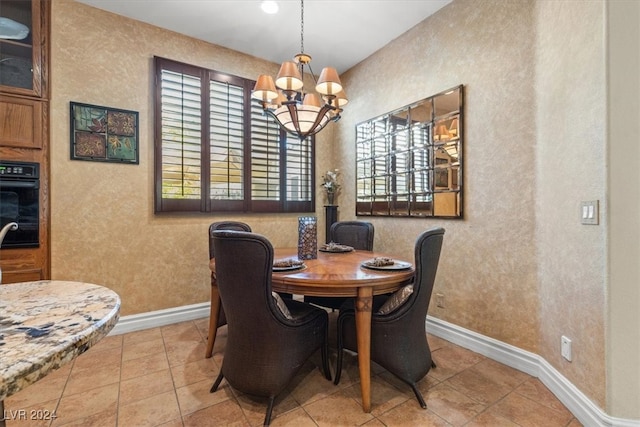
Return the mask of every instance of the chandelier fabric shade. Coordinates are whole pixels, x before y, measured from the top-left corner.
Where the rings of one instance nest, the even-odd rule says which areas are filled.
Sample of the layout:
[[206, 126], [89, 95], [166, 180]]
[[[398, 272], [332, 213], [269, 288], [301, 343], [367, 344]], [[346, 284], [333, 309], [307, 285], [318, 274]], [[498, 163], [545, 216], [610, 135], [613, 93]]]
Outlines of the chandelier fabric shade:
[[[296, 54], [293, 61], [286, 61], [282, 63], [275, 80], [270, 75], [259, 75], [251, 96], [260, 103], [264, 112], [274, 118], [283, 130], [297, 137], [302, 140], [319, 132], [330, 122], [339, 120], [342, 109], [348, 102], [345, 92], [336, 69], [332, 67], [324, 67], [317, 81], [310, 65], [311, 56], [304, 53], [304, 0], [301, 0], [301, 53]], [[305, 65], [308, 69], [315, 83], [315, 90], [318, 94], [305, 91], [303, 79]]]

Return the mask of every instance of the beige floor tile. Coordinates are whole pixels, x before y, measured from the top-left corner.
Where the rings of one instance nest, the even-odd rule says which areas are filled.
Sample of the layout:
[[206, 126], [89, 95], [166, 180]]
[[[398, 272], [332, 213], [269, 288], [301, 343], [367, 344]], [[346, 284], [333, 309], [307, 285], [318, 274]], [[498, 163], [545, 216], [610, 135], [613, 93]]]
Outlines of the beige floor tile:
[[233, 394], [227, 384], [223, 384], [213, 393], [210, 392], [212, 381], [206, 379], [176, 389], [177, 396], [181, 414], [184, 416], [205, 408], [233, 398]]
[[304, 406], [305, 411], [309, 414], [320, 427], [325, 426], [347, 426], [360, 425], [374, 418], [372, 414], [363, 412], [361, 403], [351, 398], [352, 393], [342, 390]]
[[[125, 338], [123, 346], [123, 350], [122, 359], [123, 361], [156, 355], [156, 354], [165, 352], [164, 340], [159, 336], [155, 338], [139, 342], [130, 342]], [[158, 330], [157, 334], [160, 334], [159, 329]]]
[[345, 384], [334, 385], [333, 382], [326, 379], [320, 369], [315, 365], [311, 363], [306, 363], [296, 375], [286, 389], [284, 393], [288, 393], [301, 405], [305, 405], [322, 398], [337, 392], [345, 388]]
[[428, 409], [451, 424], [457, 426], [461, 426], [482, 412], [486, 406], [468, 397], [449, 386], [445, 383], [441, 383], [431, 388], [424, 397]]
[[113, 407], [109, 408], [85, 418], [77, 419], [68, 423], [62, 424], [59, 426], [70, 427], [115, 427], [117, 419], [117, 408]]
[[[208, 393], [223, 362], [228, 330], [226, 326], [219, 328], [213, 358], [204, 358], [208, 318], [106, 338], [80, 357], [20, 392], [5, 399], [5, 410], [15, 410], [42, 410], [55, 411], [56, 418], [50, 426], [135, 427], [149, 425], [169, 427], [192, 426], [261, 426], [267, 409], [267, 399], [251, 397], [231, 388], [224, 380], [216, 394]], [[363, 413], [356, 353], [345, 352], [343, 377], [338, 387], [325, 379], [319, 367], [321, 360], [319, 351], [311, 357], [275, 402], [271, 426], [331, 426], [364, 425], [368, 427], [397, 426], [440, 426], [463, 425], [471, 427], [554, 426], [582, 427], [556, 397], [537, 379], [441, 339], [427, 335], [437, 367], [416, 384], [428, 404], [428, 410], [421, 409], [409, 386], [372, 362], [372, 413]], [[31, 419], [20, 421], [9, 420], [8, 427], [49, 426], [46, 420]], [[331, 367], [335, 370], [336, 350], [330, 352]]]
[[245, 427], [250, 425], [238, 403], [234, 400], [230, 399], [216, 405], [208, 407], [199, 411], [183, 417], [184, 427]]
[[64, 397], [80, 393], [110, 384], [117, 384], [120, 379], [120, 363], [112, 363], [108, 365], [102, 365], [96, 364], [95, 366], [84, 368], [79, 368], [74, 365], [63, 393]]
[[561, 410], [566, 410], [566, 408], [550, 390], [546, 388], [542, 382], [535, 378], [531, 378], [515, 389], [516, 392], [528, 398], [551, 408]]
[[145, 375], [151, 373], [165, 370], [169, 368], [168, 360], [165, 352], [159, 352], [159, 353], [134, 359], [129, 359], [122, 362], [121, 377], [122, 381]]
[[182, 417], [180, 417], [158, 425], [157, 427], [183, 427], [184, 425], [182, 419]]
[[361, 425], [364, 427], [386, 427], [379, 419], [375, 418]]
[[[251, 396], [241, 393], [236, 393], [238, 403], [250, 425], [255, 426], [261, 426], [265, 418], [268, 405], [268, 398]], [[300, 408], [300, 406], [291, 395], [287, 394], [286, 391], [280, 394], [275, 400], [273, 409], [272, 410], [272, 419], [296, 409]]]
[[162, 338], [161, 329], [159, 328], [148, 329], [139, 331], [131, 332], [123, 335], [123, 345], [130, 345], [139, 343], [147, 341], [151, 341], [156, 340]]
[[29, 405], [12, 405], [5, 401], [4, 415], [7, 427], [42, 427], [49, 426], [53, 420], [57, 418], [56, 408], [58, 401], [57, 398], [52, 400], [37, 403]]
[[498, 415], [487, 412], [483, 412], [476, 417], [464, 426], [467, 427], [518, 427], [518, 425], [511, 421], [507, 419], [498, 416]]
[[205, 380], [209, 381], [211, 386], [219, 373], [219, 367], [212, 358], [208, 358], [185, 364], [172, 366], [171, 371], [173, 378], [174, 384], [176, 388], [182, 387], [186, 385]]
[[449, 342], [445, 340], [430, 334], [427, 334], [427, 340], [429, 344], [430, 349], [432, 352], [446, 346], [451, 344]]
[[202, 336], [199, 331], [194, 322], [183, 322], [171, 325], [165, 326], [161, 328], [162, 335], [166, 342], [177, 341], [202, 341]]
[[62, 397], [56, 410], [58, 418], [51, 424], [55, 426], [67, 424], [73, 421], [90, 417], [93, 415], [104, 412], [116, 411], [118, 400], [118, 393], [119, 387], [118, 383], [114, 383], [108, 385], [92, 389], [82, 393]]
[[531, 378], [530, 376], [507, 366], [498, 363], [492, 360], [486, 359], [446, 380], [445, 383], [471, 398], [486, 405], [493, 404], [508, 394], [516, 387]]
[[98, 367], [102, 365], [119, 364], [121, 363], [122, 353], [122, 346], [117, 347], [108, 347], [103, 349], [93, 348], [90, 349], [86, 352], [75, 359], [73, 367], [74, 369], [81, 368], [89, 368]]
[[111, 335], [106, 337], [105, 337], [92, 347], [90, 350], [100, 351], [114, 348], [118, 347], [122, 347], [123, 343], [123, 337], [126, 335]]
[[118, 426], [134, 426], [139, 427], [154, 426], [174, 420], [180, 417], [180, 413], [175, 393], [172, 389], [172, 391], [156, 395], [128, 404], [124, 404], [120, 406], [118, 414]]
[[271, 425], [273, 427], [316, 427], [317, 425], [309, 415], [302, 408], [298, 407], [298, 408], [272, 418]]
[[[371, 378], [371, 414], [377, 416], [405, 402], [414, 396], [407, 385], [387, 376], [391, 374], [386, 373], [382, 376], [378, 376]], [[354, 399], [357, 403], [361, 404], [362, 400], [361, 384], [357, 383], [344, 390], [346, 394]]]
[[122, 381], [120, 384], [120, 395], [119, 399], [121, 405], [125, 405], [156, 395], [174, 390], [171, 374], [168, 368], [164, 370]]
[[165, 340], [166, 352], [170, 366], [180, 365], [205, 359], [206, 345], [203, 341], [177, 341]]
[[566, 409], [561, 411], [553, 409], [531, 400], [517, 393], [512, 392], [502, 400], [486, 410], [487, 412], [510, 420], [519, 425], [525, 427], [536, 427], [543, 426], [547, 427], [562, 426], [566, 426], [573, 417]]
[[4, 400], [5, 409], [19, 409], [34, 405], [43, 402], [53, 400], [57, 401], [61, 396], [68, 379], [69, 372], [68, 370], [66, 376], [54, 375], [47, 376], [17, 393]]
[[452, 426], [429, 409], [423, 409], [415, 403], [410, 400], [377, 417], [386, 427], [407, 427], [418, 426], [441, 427]]
[[436, 362], [437, 368], [429, 370], [429, 374], [435, 378], [441, 381], [445, 380], [462, 371], [482, 361], [486, 357], [456, 345], [450, 344], [432, 352], [432, 357]]

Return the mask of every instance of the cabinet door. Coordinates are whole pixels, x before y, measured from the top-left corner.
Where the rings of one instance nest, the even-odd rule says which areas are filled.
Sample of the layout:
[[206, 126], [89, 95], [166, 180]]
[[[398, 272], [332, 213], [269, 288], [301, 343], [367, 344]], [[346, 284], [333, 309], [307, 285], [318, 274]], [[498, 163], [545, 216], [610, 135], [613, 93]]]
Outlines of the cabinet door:
[[44, 101], [6, 96], [0, 95], [0, 146], [22, 148], [42, 148], [43, 140], [43, 129], [42, 125], [43, 115], [43, 107]]
[[0, 0], [0, 92], [39, 97], [47, 97], [46, 88], [44, 84], [47, 70], [45, 66], [46, 41], [44, 36], [46, 32], [43, 26], [48, 21], [45, 19], [48, 5], [40, 0]]

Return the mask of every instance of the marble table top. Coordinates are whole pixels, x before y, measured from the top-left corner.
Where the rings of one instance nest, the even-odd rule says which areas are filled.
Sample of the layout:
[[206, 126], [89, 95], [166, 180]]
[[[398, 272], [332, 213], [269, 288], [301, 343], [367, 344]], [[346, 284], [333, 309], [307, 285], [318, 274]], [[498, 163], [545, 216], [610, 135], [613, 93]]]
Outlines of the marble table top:
[[24, 388], [80, 355], [106, 335], [115, 325], [119, 319], [120, 301], [119, 295], [106, 287], [81, 282], [46, 280], [0, 285], [0, 401]]

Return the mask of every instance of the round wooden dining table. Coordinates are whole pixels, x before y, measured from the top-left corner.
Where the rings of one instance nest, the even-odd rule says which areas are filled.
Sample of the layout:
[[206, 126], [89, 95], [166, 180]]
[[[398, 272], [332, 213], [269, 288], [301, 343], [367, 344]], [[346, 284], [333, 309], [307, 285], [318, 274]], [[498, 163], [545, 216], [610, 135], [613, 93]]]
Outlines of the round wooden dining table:
[[[393, 257], [384, 253], [359, 250], [338, 253], [317, 251], [317, 259], [304, 259], [304, 268], [285, 271], [274, 271], [272, 275], [272, 289], [279, 292], [311, 296], [338, 297], [355, 297], [358, 358], [363, 411], [371, 412], [370, 373], [370, 345], [373, 296], [393, 292], [412, 280], [415, 271], [413, 265], [404, 261], [406, 268], [380, 270], [363, 267], [364, 262], [376, 257]], [[292, 258], [297, 259], [298, 252], [297, 248], [274, 248], [274, 261]], [[211, 317], [217, 320], [220, 303], [217, 286], [212, 274], [212, 306]], [[210, 263], [210, 268], [215, 272], [215, 262], [213, 258]]]

